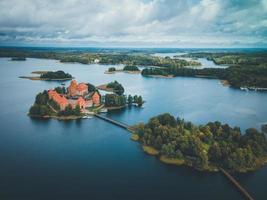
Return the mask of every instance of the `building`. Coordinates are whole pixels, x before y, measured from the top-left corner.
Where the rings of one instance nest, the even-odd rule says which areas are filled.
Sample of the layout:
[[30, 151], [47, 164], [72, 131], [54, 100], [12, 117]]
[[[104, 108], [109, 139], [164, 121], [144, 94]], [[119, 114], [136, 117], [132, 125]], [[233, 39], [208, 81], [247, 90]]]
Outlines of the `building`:
[[87, 108], [94, 106], [100, 106], [101, 104], [101, 96], [99, 92], [97, 91], [92, 92], [88, 93], [88, 85], [84, 83], [82, 83], [78, 84], [75, 80], [72, 80], [68, 88], [68, 90], [67, 94], [62, 95], [58, 93], [54, 90], [50, 90], [48, 91], [49, 99], [53, 99], [59, 106], [61, 110], [65, 110], [67, 106], [71, 106], [72, 110], [73, 109], [77, 106], [83, 111]]
[[94, 91], [91, 96], [93, 105], [95, 106], [99, 106], [101, 103], [101, 96], [99, 92], [98, 91]]
[[63, 96], [62, 96], [59, 94], [54, 90], [49, 90], [48, 93], [49, 99], [51, 99], [59, 105], [60, 109], [61, 110], [65, 110], [65, 109], [69, 104], [68, 100]]
[[83, 96], [87, 94], [88, 94], [88, 86], [84, 83], [80, 83], [78, 84], [76, 80], [72, 80], [70, 86], [68, 88], [68, 94], [70, 97]]
[[76, 105], [78, 105], [80, 109], [85, 109], [86, 107], [86, 101], [81, 97], [80, 96], [76, 102]]
[[99, 63], [101, 61], [98, 59], [94, 59], [94, 63]]

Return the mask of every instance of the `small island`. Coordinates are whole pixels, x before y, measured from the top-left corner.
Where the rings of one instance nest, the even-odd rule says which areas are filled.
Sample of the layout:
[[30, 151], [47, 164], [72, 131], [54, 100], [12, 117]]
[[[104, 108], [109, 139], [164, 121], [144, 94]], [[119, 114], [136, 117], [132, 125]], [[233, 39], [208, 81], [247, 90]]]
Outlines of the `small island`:
[[107, 70], [109, 71], [105, 71], [106, 74], [113, 74], [117, 72], [124, 72], [132, 74], [140, 74], [141, 72], [137, 66], [131, 65], [127, 65], [122, 68], [124, 69], [116, 69], [115, 67], [111, 67]]
[[120, 83], [115, 80], [114, 82], [110, 82], [110, 83], [98, 86], [97, 85], [97, 89], [102, 90], [109, 92], [113, 92], [110, 94], [106, 94], [105, 97], [105, 107], [109, 110], [120, 109], [126, 107], [127, 105], [130, 106], [135, 105], [141, 108], [144, 102], [142, 96], [134, 95], [124, 95], [124, 88]]
[[[141, 143], [144, 151], [151, 155], [158, 156], [161, 161], [168, 164], [177, 165], [186, 165], [202, 171], [218, 171], [220, 167], [230, 171], [243, 172], [252, 171], [257, 169], [267, 163], [267, 141], [264, 133], [260, 132], [256, 129], [252, 128], [247, 129], [244, 134], [241, 133], [240, 128], [236, 127], [232, 128], [227, 124], [222, 124], [218, 121], [214, 122], [210, 122], [205, 125], [195, 125], [192, 123], [179, 118], [175, 119], [172, 115], [165, 113], [152, 118], [145, 124], [141, 123], [133, 127], [134, 132], [131, 139]], [[263, 127], [264, 131], [267, 127]]]
[[12, 56], [11, 61], [26, 61], [26, 57], [13, 57]]
[[39, 74], [39, 76], [21, 76], [18, 78], [23, 78], [31, 80], [36, 80], [53, 81], [65, 81], [73, 79], [72, 75], [63, 71], [59, 70], [60, 71], [54, 71], [56, 72], [50, 71], [33, 71], [32, 74]]
[[68, 88], [62, 87], [57, 87], [53, 89], [43, 91], [43, 92], [38, 94], [35, 99], [34, 105], [32, 105], [29, 111], [29, 116], [34, 117], [52, 118], [63, 119], [76, 119], [85, 117], [88, 114], [92, 114], [100, 110], [103, 106], [101, 100], [101, 96], [99, 92], [92, 84], [88, 83], [77, 83], [76, 80], [72, 80]]
[[78, 84], [76, 80], [72, 80], [69, 86], [66, 88], [63, 86], [52, 89], [46, 90], [38, 94], [37, 95], [34, 103], [31, 107], [29, 111], [29, 117], [54, 118], [64, 120], [84, 118], [89, 115], [94, 115], [95, 113], [102, 112], [105, 110], [111, 110], [120, 109], [129, 106], [135, 105], [141, 107], [144, 102], [141, 96], [133, 95], [135, 96], [127, 95], [129, 96], [124, 95], [124, 90], [123, 86], [116, 81], [107, 84], [112, 90], [112, 94], [106, 94], [102, 96], [98, 90], [98, 87], [96, 87], [92, 84], [88, 83], [79, 83]]

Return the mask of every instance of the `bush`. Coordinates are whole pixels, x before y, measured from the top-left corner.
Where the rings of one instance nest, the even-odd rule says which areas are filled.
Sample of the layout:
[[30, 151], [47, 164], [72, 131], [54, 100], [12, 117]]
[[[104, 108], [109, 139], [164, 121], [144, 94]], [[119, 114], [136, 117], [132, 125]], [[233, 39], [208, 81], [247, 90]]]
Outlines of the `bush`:
[[40, 78], [53, 79], [61, 79], [72, 78], [72, 76], [70, 74], [66, 73], [65, 72], [60, 70], [60, 71], [53, 72], [51, 71], [47, 72], [43, 74], [41, 74]]
[[111, 82], [107, 84], [107, 88], [112, 88], [115, 93], [119, 95], [122, 95], [124, 93], [124, 89], [122, 85], [116, 81], [112, 82]]
[[116, 71], [116, 68], [115, 67], [111, 67], [107, 70], [110, 72], [112, 72]]
[[31, 106], [29, 113], [30, 115], [43, 116], [48, 115], [50, 114], [50, 110], [48, 106], [44, 105], [40, 105], [34, 104], [35, 105]]
[[137, 66], [127, 65], [122, 69], [125, 71], [140, 71], [138, 67]]
[[105, 106], [108, 107], [112, 107], [125, 106], [126, 104], [126, 96], [122, 95], [112, 94], [106, 94], [105, 97]]

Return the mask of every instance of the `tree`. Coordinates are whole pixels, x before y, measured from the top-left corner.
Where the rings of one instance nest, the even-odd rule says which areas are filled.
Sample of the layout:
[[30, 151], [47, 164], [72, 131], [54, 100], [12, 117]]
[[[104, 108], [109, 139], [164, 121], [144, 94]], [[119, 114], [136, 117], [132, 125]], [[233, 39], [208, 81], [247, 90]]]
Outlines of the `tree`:
[[55, 90], [57, 93], [62, 94], [66, 94], [66, 88], [64, 87], [56, 87]]
[[65, 71], [60, 70], [55, 72], [50, 71], [42, 74], [41, 75], [40, 77], [42, 78], [51, 79], [63, 79], [67, 78], [69, 79], [73, 77], [69, 74], [64, 72]]
[[39, 105], [33, 104], [35, 105], [31, 106], [30, 111], [29, 109], [29, 114], [32, 115], [39, 115]]
[[133, 101], [133, 97], [130, 95], [129, 94], [127, 99], [128, 105], [132, 105]]
[[40, 105], [40, 110], [39, 111], [41, 116], [44, 116], [49, 114], [49, 110], [47, 106], [45, 105]]
[[108, 68], [109, 73], [110, 72], [112, 72], [116, 71], [116, 68], [115, 67], [112, 67]]
[[115, 80], [114, 82], [111, 82], [107, 84], [107, 88], [112, 88], [115, 93], [119, 95], [122, 95], [124, 93], [124, 89], [122, 85]]
[[133, 100], [134, 103], [137, 103], [138, 99], [138, 96], [136, 95], [134, 95]]
[[175, 149], [174, 145], [173, 145], [170, 143], [166, 144], [163, 144], [161, 151], [162, 154], [167, 156], [171, 158], [174, 158], [175, 156]]
[[88, 87], [88, 93], [96, 91], [96, 87], [92, 84], [88, 83], [86, 84]]
[[41, 105], [46, 105], [48, 100], [48, 95], [47, 91], [45, 91], [42, 93], [37, 94], [36, 98], [35, 99], [35, 103]]
[[127, 65], [122, 69], [125, 71], [139, 71], [139, 68], [137, 66]]
[[124, 106], [126, 105], [126, 101], [127, 101], [125, 96], [124, 95], [110, 94], [106, 94], [105, 97], [105, 106], [107, 107], [111, 107]]
[[266, 135], [267, 133], [267, 124], [263, 124], [261, 127], [262, 133], [263, 131]]
[[140, 95], [137, 99], [137, 103], [140, 108], [143, 104], [143, 101], [141, 96]]
[[217, 143], [213, 144], [212, 144], [209, 149], [208, 154], [210, 160], [216, 162], [220, 162], [222, 157], [222, 153], [220, 147]]
[[162, 139], [160, 135], [159, 134], [156, 138], [155, 143], [154, 145], [156, 149], [160, 150], [163, 144], [163, 143]]

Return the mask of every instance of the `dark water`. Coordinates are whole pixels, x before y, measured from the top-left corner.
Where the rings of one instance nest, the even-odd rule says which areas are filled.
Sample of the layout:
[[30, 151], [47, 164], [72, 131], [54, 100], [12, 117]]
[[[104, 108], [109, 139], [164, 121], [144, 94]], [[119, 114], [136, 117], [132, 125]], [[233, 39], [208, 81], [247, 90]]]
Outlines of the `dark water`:
[[[135, 108], [109, 113], [110, 117], [129, 124], [145, 121], [157, 114], [164, 112], [169, 112], [198, 124], [216, 120], [239, 126], [244, 130], [249, 127], [255, 127], [259, 128], [261, 123], [267, 122], [267, 93], [245, 92], [224, 87], [216, 80], [185, 78], [164, 79], [144, 78], [140, 75], [133, 75], [121, 73], [110, 75], [103, 74], [108, 66], [72, 64], [63, 64], [52, 60], [28, 59], [24, 62], [9, 61], [4, 57], [0, 62], [0, 82], [2, 94], [0, 104], [0, 199], [161, 199], [222, 199], [242, 199], [241, 195], [232, 186], [225, 177], [220, 174], [211, 174], [195, 171], [186, 167], [177, 167], [164, 165], [154, 158], [143, 153], [138, 144], [133, 142], [129, 139], [130, 135], [124, 130], [96, 118], [76, 121], [65, 122], [54, 120], [35, 120], [26, 116], [28, 109], [33, 102], [37, 92], [58, 86], [57, 82], [32, 81], [16, 78], [21, 75], [29, 75], [32, 70], [57, 70], [61, 69], [72, 74], [79, 81], [87, 81], [97, 85], [113, 80], [117, 80], [125, 86], [126, 93], [141, 94], [146, 101], [145, 108], [139, 109]], [[256, 172], [245, 174], [235, 174], [235, 176], [250, 192], [257, 200], [267, 200], [266, 186], [267, 182], [267, 168], [265, 167]]]

